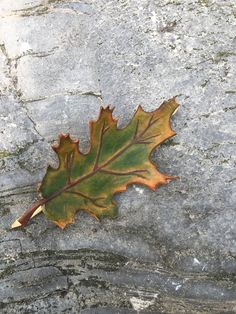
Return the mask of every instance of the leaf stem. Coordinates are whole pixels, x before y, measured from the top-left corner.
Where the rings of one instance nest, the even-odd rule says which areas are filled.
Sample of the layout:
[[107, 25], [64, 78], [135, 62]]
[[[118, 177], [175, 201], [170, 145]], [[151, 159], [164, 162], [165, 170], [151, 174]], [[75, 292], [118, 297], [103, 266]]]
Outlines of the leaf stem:
[[41, 199], [35, 203], [28, 209], [25, 212], [18, 220], [18, 221], [22, 226], [26, 226], [31, 217], [38, 208], [39, 207], [45, 204], [48, 200], [43, 198], [44, 199]]

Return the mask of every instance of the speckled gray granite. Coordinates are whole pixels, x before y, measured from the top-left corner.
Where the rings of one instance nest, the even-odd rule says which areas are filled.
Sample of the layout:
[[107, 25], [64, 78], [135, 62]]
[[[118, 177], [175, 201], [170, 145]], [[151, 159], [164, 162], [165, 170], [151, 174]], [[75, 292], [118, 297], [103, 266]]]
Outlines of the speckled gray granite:
[[[148, 313], [236, 313], [236, 172], [235, 168], [236, 140], [235, 26], [236, 6], [234, 0], [118, 0], [75, 1], [37, 0], [0, 0], [0, 9], [0, 237], [0, 313], [79, 313], [83, 314]], [[56, 156], [50, 147], [60, 132], [68, 132], [81, 139], [81, 146], [84, 151], [89, 143], [88, 120], [96, 118], [101, 104], [111, 104], [115, 106], [114, 114], [120, 118], [120, 127], [128, 122], [138, 104], [142, 104], [146, 111], [156, 108], [164, 100], [179, 94], [180, 109], [171, 122], [178, 134], [155, 151], [153, 158], [162, 172], [177, 175], [179, 179], [153, 192], [143, 187], [133, 186], [123, 193], [116, 196], [120, 216], [114, 220], [105, 219], [100, 223], [82, 212], [77, 215], [76, 223], [62, 231], [39, 214], [25, 229], [10, 230], [11, 223], [37, 199], [37, 185], [43, 177], [48, 164], [57, 165]]]

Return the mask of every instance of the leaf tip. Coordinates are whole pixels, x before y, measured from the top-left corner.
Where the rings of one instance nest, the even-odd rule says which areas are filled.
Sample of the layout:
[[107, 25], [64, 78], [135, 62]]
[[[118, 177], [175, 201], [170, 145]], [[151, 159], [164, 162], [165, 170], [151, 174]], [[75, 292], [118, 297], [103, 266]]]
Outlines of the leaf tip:
[[178, 95], [176, 96], [175, 96], [168, 100], [167, 103], [169, 103], [172, 108], [171, 116], [172, 115], [174, 115], [178, 110], [180, 105], [177, 101], [176, 99]]
[[78, 145], [79, 141], [79, 139], [72, 139], [70, 134], [68, 133], [63, 133], [59, 134], [58, 138], [58, 142], [53, 145], [52, 144], [52, 149], [57, 153], [59, 152], [60, 148], [65, 142], [69, 142], [67, 143], [72, 144]]
[[61, 221], [51, 221], [54, 223], [63, 230], [66, 226], [68, 224]]
[[102, 114], [107, 113], [113, 114], [111, 113], [113, 112], [115, 108], [110, 105], [109, 105], [105, 107], [101, 106], [100, 109], [99, 119], [102, 115]]
[[109, 105], [104, 109], [111, 112], [112, 113], [113, 112], [115, 108], [110, 105]]
[[141, 112], [145, 112], [144, 111], [142, 107], [142, 105], [139, 104], [136, 108], [135, 111], [135, 113]]
[[50, 220], [62, 229], [65, 229], [66, 226], [70, 224], [73, 224], [75, 222], [75, 218], [74, 215], [69, 216], [71, 217], [66, 217], [68, 218], [63, 221], [64, 220]]
[[17, 228], [22, 226], [22, 224], [17, 220], [11, 225], [11, 229]]
[[116, 124], [118, 120], [113, 117], [113, 112], [115, 108], [110, 105], [109, 105], [106, 107], [101, 106], [100, 108], [100, 112], [97, 120], [93, 121], [89, 121], [90, 127], [95, 123], [102, 119], [107, 121], [107, 123], [112, 123]]

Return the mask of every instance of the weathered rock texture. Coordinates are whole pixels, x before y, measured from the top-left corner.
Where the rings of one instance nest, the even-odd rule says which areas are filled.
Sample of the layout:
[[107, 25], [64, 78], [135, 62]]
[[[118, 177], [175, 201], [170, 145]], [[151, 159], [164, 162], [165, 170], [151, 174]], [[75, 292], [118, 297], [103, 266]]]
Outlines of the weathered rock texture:
[[[83, 314], [102, 313], [236, 313], [236, 200], [235, 145], [236, 141], [235, 104], [235, 1], [205, 0], [113, 0], [58, 1], [54, 0], [0, 0], [0, 89], [1, 93], [0, 116], [0, 313], [79, 313]], [[76, 223], [63, 231], [40, 215], [32, 221], [26, 229], [11, 230], [10, 225], [37, 197], [37, 185], [44, 175], [47, 165], [58, 163], [50, 146], [60, 132], [70, 132], [73, 137], [80, 137], [83, 150], [89, 142], [88, 120], [96, 118], [101, 103], [115, 105], [115, 115], [120, 117], [120, 125], [126, 125], [139, 103], [147, 110], [155, 109], [162, 101], [179, 94], [180, 109], [173, 119], [173, 126], [178, 135], [160, 147], [152, 156], [161, 171], [179, 176], [178, 180], [153, 192], [135, 185], [116, 197], [119, 208], [119, 218], [112, 220], [105, 219], [100, 223], [84, 213], [78, 213]]]

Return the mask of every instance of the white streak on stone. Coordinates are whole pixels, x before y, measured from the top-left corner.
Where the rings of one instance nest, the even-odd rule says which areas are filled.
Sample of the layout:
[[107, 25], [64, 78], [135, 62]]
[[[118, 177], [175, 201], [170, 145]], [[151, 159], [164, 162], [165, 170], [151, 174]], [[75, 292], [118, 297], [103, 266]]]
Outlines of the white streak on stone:
[[200, 265], [201, 263], [198, 259], [194, 257], [193, 261], [193, 265]]
[[139, 311], [137, 310], [142, 310], [147, 308], [151, 305], [154, 304], [154, 299], [150, 300], [144, 300], [139, 298], [133, 297], [129, 299], [131, 300], [130, 301], [134, 309], [134, 310]]
[[140, 194], [143, 194], [144, 191], [145, 190], [139, 187], [136, 186], [134, 187], [136, 191]]

